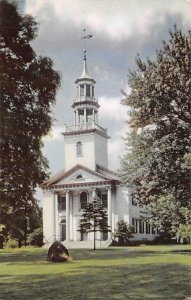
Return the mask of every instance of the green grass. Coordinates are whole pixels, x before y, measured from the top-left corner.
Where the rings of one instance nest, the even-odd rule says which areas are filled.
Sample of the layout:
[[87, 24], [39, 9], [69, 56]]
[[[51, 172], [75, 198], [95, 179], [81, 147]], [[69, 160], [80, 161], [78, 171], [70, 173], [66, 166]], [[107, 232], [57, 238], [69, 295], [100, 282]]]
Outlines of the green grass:
[[101, 250], [70, 250], [73, 259], [71, 262], [63, 263], [51, 263], [46, 261], [46, 257], [47, 249], [28, 248], [16, 249], [6, 249], [0, 250], [0, 300], [13, 299], [34, 299], [62, 299], [66, 300], [71, 299], [82, 300], [101, 299], [105, 300], [116, 299], [125, 299], [142, 300], [146, 299], [159, 300], [182, 300], [191, 299], [191, 246], [148, 246], [134, 247], [112, 248]]

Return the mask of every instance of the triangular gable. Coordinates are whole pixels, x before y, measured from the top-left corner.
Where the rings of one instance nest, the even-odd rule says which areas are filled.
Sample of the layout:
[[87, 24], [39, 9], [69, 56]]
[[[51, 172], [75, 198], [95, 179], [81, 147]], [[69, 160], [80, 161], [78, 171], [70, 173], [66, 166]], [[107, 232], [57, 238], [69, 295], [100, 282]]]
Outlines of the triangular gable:
[[58, 185], [75, 183], [84, 182], [92, 182], [105, 181], [109, 181], [116, 180], [116, 178], [112, 178], [111, 176], [107, 176], [106, 174], [102, 174], [93, 170], [90, 169], [82, 165], [79, 164], [77, 165], [66, 172], [62, 171], [58, 173], [53, 176], [43, 184], [43, 187], [48, 187], [52, 185]]

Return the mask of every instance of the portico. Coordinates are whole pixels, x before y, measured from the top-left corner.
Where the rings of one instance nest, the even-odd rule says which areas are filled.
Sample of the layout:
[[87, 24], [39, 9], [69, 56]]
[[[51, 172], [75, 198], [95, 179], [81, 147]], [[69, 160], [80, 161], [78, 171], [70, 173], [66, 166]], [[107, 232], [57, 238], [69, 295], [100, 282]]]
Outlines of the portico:
[[[83, 212], [83, 209], [87, 203], [97, 196], [100, 198], [107, 212], [108, 218], [108, 224], [111, 230], [108, 235], [108, 239], [110, 239], [113, 231], [114, 231], [112, 217], [112, 209], [114, 209], [114, 204], [113, 202], [115, 189], [113, 187], [114, 184], [118, 184], [116, 178], [109, 179], [102, 181], [92, 181], [86, 182], [84, 175], [83, 178], [78, 179], [78, 182], [65, 184], [55, 184], [51, 183], [52, 203], [53, 208], [52, 221], [54, 224], [54, 232], [52, 232], [52, 237], [49, 237], [49, 240], [71, 241], [73, 242], [82, 241], [83, 239], [80, 233], [79, 228], [80, 222], [80, 218]], [[86, 238], [86, 240], [91, 240], [91, 233]], [[98, 234], [100, 241], [102, 238], [101, 234]], [[64, 177], [64, 181], [68, 181], [68, 179]], [[80, 172], [83, 173], [83, 167]], [[49, 190], [48, 184], [46, 189]], [[44, 224], [46, 221], [44, 219]], [[45, 188], [44, 191], [46, 193]]]

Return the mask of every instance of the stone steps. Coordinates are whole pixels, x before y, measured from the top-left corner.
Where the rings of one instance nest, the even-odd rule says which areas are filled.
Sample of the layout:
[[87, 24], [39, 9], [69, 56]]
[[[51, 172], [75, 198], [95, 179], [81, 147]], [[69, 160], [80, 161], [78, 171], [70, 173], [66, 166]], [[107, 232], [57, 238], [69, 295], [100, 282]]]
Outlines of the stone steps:
[[[94, 245], [93, 239], [92, 241], [79, 241], [75, 242], [71, 241], [65, 241], [63, 242], [64, 246], [68, 249], [93, 249]], [[96, 249], [101, 249], [109, 247], [109, 245], [110, 245], [112, 241], [110, 240], [102, 241], [96, 240]]]

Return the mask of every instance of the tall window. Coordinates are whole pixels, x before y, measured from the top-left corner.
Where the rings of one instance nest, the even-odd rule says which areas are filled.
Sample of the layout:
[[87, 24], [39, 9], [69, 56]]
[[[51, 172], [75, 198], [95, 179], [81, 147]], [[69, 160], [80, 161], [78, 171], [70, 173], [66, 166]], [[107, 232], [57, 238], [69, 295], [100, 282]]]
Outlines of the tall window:
[[98, 191], [97, 194], [97, 196], [101, 201], [105, 209], [106, 207], [107, 209], [108, 205], [107, 193], [103, 191], [101, 192], [102, 191]]
[[132, 225], [134, 228], [134, 233], [137, 233], [138, 231], [138, 219], [132, 218]]
[[58, 196], [58, 210], [61, 211], [66, 210], [66, 197], [64, 196]]
[[152, 226], [152, 234], [156, 234], [156, 228]]
[[87, 204], [87, 193], [86, 192], [82, 192], [80, 195], [80, 201], [81, 209], [85, 209], [85, 208]]
[[151, 228], [151, 227], [148, 221], [146, 223], [146, 234], [150, 234]]
[[77, 142], [76, 147], [76, 155], [78, 156], [82, 156], [82, 143], [81, 142]]
[[139, 219], [139, 233], [143, 234], [144, 232], [144, 221], [141, 219]]

